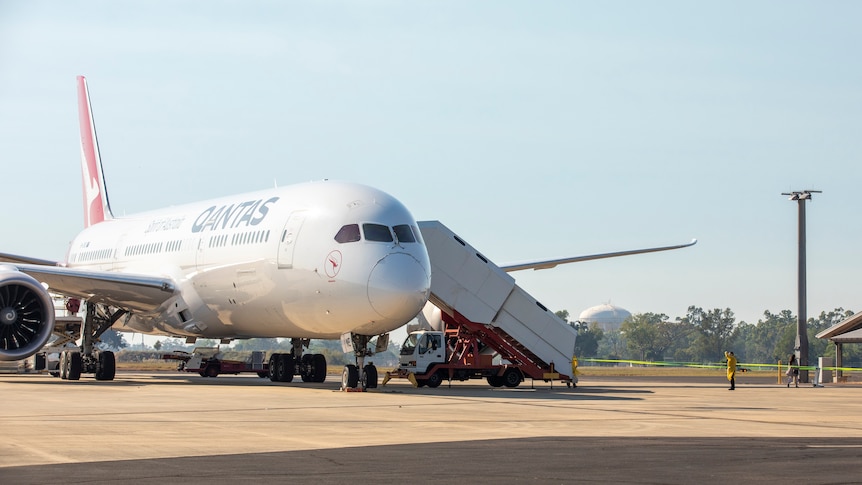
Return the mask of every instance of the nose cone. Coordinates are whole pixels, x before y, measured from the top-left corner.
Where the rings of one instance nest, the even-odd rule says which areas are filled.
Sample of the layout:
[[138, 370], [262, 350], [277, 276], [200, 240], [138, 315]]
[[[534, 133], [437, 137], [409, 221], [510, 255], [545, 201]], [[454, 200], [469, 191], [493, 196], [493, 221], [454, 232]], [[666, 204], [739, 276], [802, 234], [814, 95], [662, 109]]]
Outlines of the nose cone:
[[380, 260], [371, 272], [368, 282], [368, 298], [373, 309], [384, 318], [403, 324], [417, 315], [428, 299], [430, 292], [430, 277], [429, 270], [414, 257], [404, 253], [393, 253]]

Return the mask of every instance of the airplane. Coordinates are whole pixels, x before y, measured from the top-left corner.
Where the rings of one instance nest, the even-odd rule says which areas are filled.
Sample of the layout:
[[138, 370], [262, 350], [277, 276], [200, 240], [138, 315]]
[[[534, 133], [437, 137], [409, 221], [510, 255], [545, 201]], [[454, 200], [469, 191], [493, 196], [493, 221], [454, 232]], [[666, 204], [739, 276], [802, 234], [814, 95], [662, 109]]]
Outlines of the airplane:
[[0, 253], [0, 360], [18, 360], [35, 354], [49, 341], [55, 326], [54, 307], [48, 292], [85, 301], [81, 351], [61, 352], [59, 377], [77, 381], [82, 373], [94, 373], [97, 380], [113, 380], [116, 368], [114, 354], [94, 347], [100, 335], [116, 324], [122, 330], [174, 337], [232, 339], [259, 337], [291, 338], [292, 352], [270, 357], [271, 380], [289, 383], [297, 373], [305, 381], [322, 382], [327, 372], [324, 355], [302, 355], [311, 338], [338, 339], [345, 335], [354, 345], [356, 365], [346, 365], [342, 376], [346, 387], [377, 386], [374, 364], [364, 365], [370, 340], [404, 325], [420, 311], [430, 295], [429, 257], [414, 217], [398, 199], [378, 189], [354, 183], [327, 181], [298, 184], [183, 205], [117, 218], [111, 210], [98, 146], [87, 81], [82, 75], [77, 77], [85, 227], [72, 241], [64, 261], [52, 261]]
[[[373, 364], [365, 365], [365, 358], [386, 347], [388, 333], [415, 319], [430, 301], [431, 273], [429, 255], [415, 219], [402, 203], [382, 190], [359, 184], [324, 180], [247, 193], [118, 217], [111, 211], [86, 78], [77, 76], [83, 191], [84, 229], [74, 237], [63, 262], [0, 253], [0, 360], [20, 360], [40, 352], [55, 333], [81, 340], [80, 349], [61, 351], [58, 374], [62, 379], [79, 380], [82, 373], [94, 373], [96, 380], [113, 380], [117, 369], [114, 353], [96, 348], [99, 337], [109, 328], [155, 335], [226, 340], [265, 337], [290, 338], [291, 352], [272, 354], [269, 361], [270, 380], [290, 383], [297, 374], [305, 382], [324, 382], [327, 364], [324, 355], [303, 353], [312, 339], [339, 339], [353, 349], [355, 364], [346, 365], [341, 373], [343, 388], [371, 388], [377, 386], [377, 370]], [[689, 247], [696, 243], [505, 265], [502, 270], [546, 269], [559, 264]], [[79, 329], [56, 328], [52, 295], [63, 295], [72, 314], [83, 300], [85, 314]], [[377, 336], [375, 349], [369, 346]]]

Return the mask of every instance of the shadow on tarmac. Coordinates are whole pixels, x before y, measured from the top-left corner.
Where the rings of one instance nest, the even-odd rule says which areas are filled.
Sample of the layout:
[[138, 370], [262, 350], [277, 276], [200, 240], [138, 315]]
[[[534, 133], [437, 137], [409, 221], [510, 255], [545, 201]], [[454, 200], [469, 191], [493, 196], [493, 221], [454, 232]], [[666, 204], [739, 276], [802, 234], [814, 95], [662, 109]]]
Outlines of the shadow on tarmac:
[[[524, 483], [663, 483], [667, 484], [752, 483], [859, 483], [859, 470], [856, 466], [862, 456], [862, 439], [787, 439], [781, 440], [753, 438], [665, 438], [548, 437], [540, 438], [447, 442], [264, 453], [48, 465], [0, 468], [0, 478], [4, 484], [33, 483], [143, 484], [186, 483], [216, 484], [309, 482], [318, 483]], [[206, 453], [203, 442], [199, 452]]]

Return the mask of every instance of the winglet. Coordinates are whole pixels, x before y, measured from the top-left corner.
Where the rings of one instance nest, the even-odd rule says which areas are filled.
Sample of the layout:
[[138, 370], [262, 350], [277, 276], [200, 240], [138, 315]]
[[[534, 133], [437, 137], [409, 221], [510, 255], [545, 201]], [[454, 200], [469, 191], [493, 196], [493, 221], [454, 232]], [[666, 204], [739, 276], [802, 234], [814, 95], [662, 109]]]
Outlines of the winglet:
[[105, 183], [99, 151], [93, 115], [91, 108], [87, 83], [84, 76], [77, 76], [77, 83], [80, 133], [81, 137], [81, 155], [83, 188], [84, 218], [85, 228], [108, 219], [112, 219], [112, 215]]

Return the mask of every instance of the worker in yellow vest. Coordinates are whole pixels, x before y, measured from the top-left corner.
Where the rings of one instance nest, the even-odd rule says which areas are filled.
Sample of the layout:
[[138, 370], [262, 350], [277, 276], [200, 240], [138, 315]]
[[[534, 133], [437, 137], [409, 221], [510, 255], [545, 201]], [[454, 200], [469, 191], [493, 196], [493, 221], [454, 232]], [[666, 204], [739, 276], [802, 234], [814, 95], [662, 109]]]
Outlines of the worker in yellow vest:
[[737, 363], [737, 360], [732, 351], [725, 351], [725, 356], [727, 360], [727, 378], [730, 382], [730, 386], [729, 390], [735, 390], [735, 375]]

